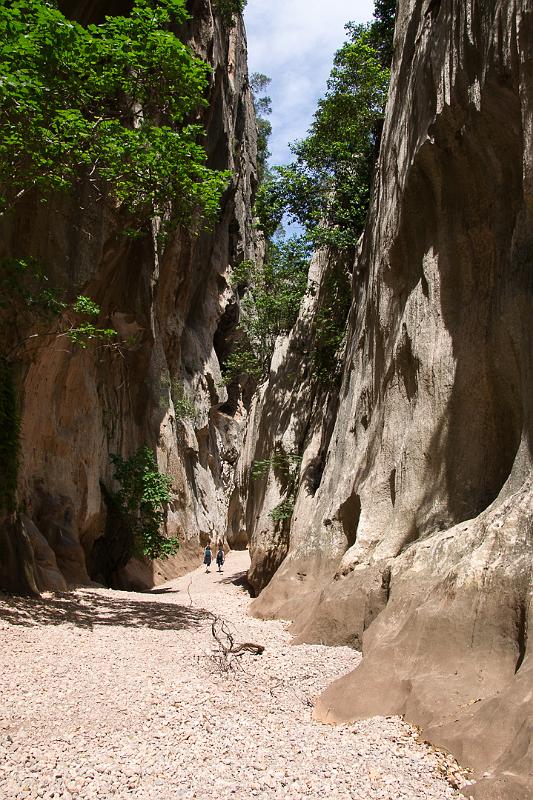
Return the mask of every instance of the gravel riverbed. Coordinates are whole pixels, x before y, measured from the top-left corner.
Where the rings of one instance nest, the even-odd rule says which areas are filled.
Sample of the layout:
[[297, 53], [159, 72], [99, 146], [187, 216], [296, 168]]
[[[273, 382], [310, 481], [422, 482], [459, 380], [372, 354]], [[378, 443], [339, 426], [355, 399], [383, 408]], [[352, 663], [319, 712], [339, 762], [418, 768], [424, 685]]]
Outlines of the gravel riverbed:
[[[257, 620], [247, 616], [248, 596], [238, 582], [248, 565], [248, 553], [231, 553], [221, 574], [201, 568], [150, 593], [117, 592], [103, 589], [84, 589], [68, 595], [49, 595], [40, 600], [24, 600], [0, 596], [0, 666], [2, 677], [0, 704], [0, 800], [84, 800], [116, 798], [151, 800], [251, 798], [341, 798], [345, 800], [443, 800], [461, 797], [445, 777], [457, 771], [453, 761], [417, 740], [416, 731], [398, 718], [377, 718], [334, 728], [311, 721], [312, 701], [331, 681], [355, 667], [361, 656], [351, 649], [320, 646], [293, 646], [282, 622]], [[237, 643], [252, 642], [265, 646], [263, 655], [246, 654], [233, 658], [233, 670], [225, 672], [225, 659], [213, 658], [212, 613], [228, 621]]]

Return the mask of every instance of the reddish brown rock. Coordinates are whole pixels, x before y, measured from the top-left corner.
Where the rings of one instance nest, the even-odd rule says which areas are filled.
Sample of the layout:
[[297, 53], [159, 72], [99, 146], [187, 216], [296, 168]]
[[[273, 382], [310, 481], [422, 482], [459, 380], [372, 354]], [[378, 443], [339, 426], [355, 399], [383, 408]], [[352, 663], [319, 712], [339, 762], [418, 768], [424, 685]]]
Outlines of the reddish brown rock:
[[[238, 396], [230, 399], [221, 379], [220, 362], [238, 321], [238, 301], [230, 284], [231, 267], [256, 254], [251, 207], [256, 184], [256, 125], [247, 72], [246, 41], [242, 21], [231, 27], [224, 24], [208, 0], [188, 4], [193, 17], [182, 30], [195, 51], [213, 66], [208, 108], [203, 111], [209, 166], [232, 171], [232, 185], [224, 195], [220, 217], [211, 230], [195, 232], [179, 229], [162, 250], [155, 247], [156, 222], [141, 240], [125, 237], [111, 209], [105, 209], [83, 190], [80, 197], [37, 207], [29, 204], [1, 231], [0, 256], [34, 256], [49, 271], [50, 285], [64, 291], [67, 299], [85, 293], [101, 306], [100, 324], [116, 327], [121, 343], [120, 351], [94, 346], [82, 351], [60, 338], [35, 339], [16, 367], [21, 404], [21, 462], [18, 500], [54, 552], [61, 573], [69, 584], [87, 583], [91, 579], [111, 584], [126, 566], [129, 543], [111, 517], [104, 496], [115, 489], [110, 453], [129, 456], [144, 444], [156, 450], [160, 469], [172, 477], [172, 499], [167, 520], [167, 534], [181, 539], [182, 553], [172, 562], [142, 571], [145, 579], [158, 581], [196, 565], [199, 548], [208, 538], [219, 539], [225, 534], [227, 507], [233, 484], [233, 465], [240, 446], [245, 410]], [[96, 21], [109, 11], [127, 12], [119, 0], [112, 5], [82, 0], [62, 6], [81, 21]], [[193, 407], [184, 413], [175, 403], [177, 386]], [[14, 560], [6, 572], [16, 572]]]

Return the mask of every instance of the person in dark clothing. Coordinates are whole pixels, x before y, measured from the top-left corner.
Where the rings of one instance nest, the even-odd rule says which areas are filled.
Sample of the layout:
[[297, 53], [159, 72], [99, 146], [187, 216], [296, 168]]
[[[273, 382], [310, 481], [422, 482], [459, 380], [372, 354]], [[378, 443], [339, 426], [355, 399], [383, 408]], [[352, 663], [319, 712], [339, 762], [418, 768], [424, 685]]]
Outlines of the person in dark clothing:
[[223, 571], [222, 570], [221, 568], [224, 563], [225, 558], [224, 557], [224, 551], [221, 545], [220, 544], [216, 555], [216, 560], [218, 571], [219, 572]]
[[207, 545], [204, 552], [204, 562], [203, 562], [206, 567], [206, 573], [209, 573], [212, 559], [212, 553], [211, 549], [210, 544], [207, 544]]

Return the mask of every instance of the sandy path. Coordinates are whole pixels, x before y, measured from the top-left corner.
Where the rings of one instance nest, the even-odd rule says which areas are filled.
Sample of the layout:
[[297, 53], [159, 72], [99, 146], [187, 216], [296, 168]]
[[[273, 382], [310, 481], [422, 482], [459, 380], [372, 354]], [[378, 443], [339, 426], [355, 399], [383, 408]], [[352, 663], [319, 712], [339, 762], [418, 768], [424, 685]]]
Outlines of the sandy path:
[[[249, 599], [244, 590], [231, 582], [247, 568], [247, 553], [229, 555], [223, 575], [201, 569], [148, 595], [92, 589], [36, 601], [0, 598], [0, 667], [2, 678], [0, 705], [0, 800], [45, 798], [176, 800], [180, 798], [345, 798], [393, 800], [412, 798], [443, 800], [459, 796], [441, 776], [441, 759], [417, 741], [412, 730], [399, 719], [377, 719], [335, 728], [311, 722], [310, 701], [333, 679], [356, 665], [359, 656], [349, 649], [314, 646], [291, 647], [282, 623], [257, 621], [245, 615]], [[205, 610], [218, 613], [231, 622], [238, 640], [265, 644], [263, 656], [244, 655], [240, 672], [220, 676], [211, 660], [211, 622]]]

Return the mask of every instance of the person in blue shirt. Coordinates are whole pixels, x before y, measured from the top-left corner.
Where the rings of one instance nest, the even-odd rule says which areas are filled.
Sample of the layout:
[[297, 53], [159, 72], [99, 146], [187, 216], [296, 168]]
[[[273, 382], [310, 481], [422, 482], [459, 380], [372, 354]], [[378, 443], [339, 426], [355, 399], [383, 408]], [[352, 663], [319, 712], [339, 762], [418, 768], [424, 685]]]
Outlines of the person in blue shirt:
[[203, 562], [206, 567], [206, 573], [209, 573], [212, 559], [212, 553], [211, 548], [209, 543], [208, 543], [205, 549], [204, 554], [204, 562]]

